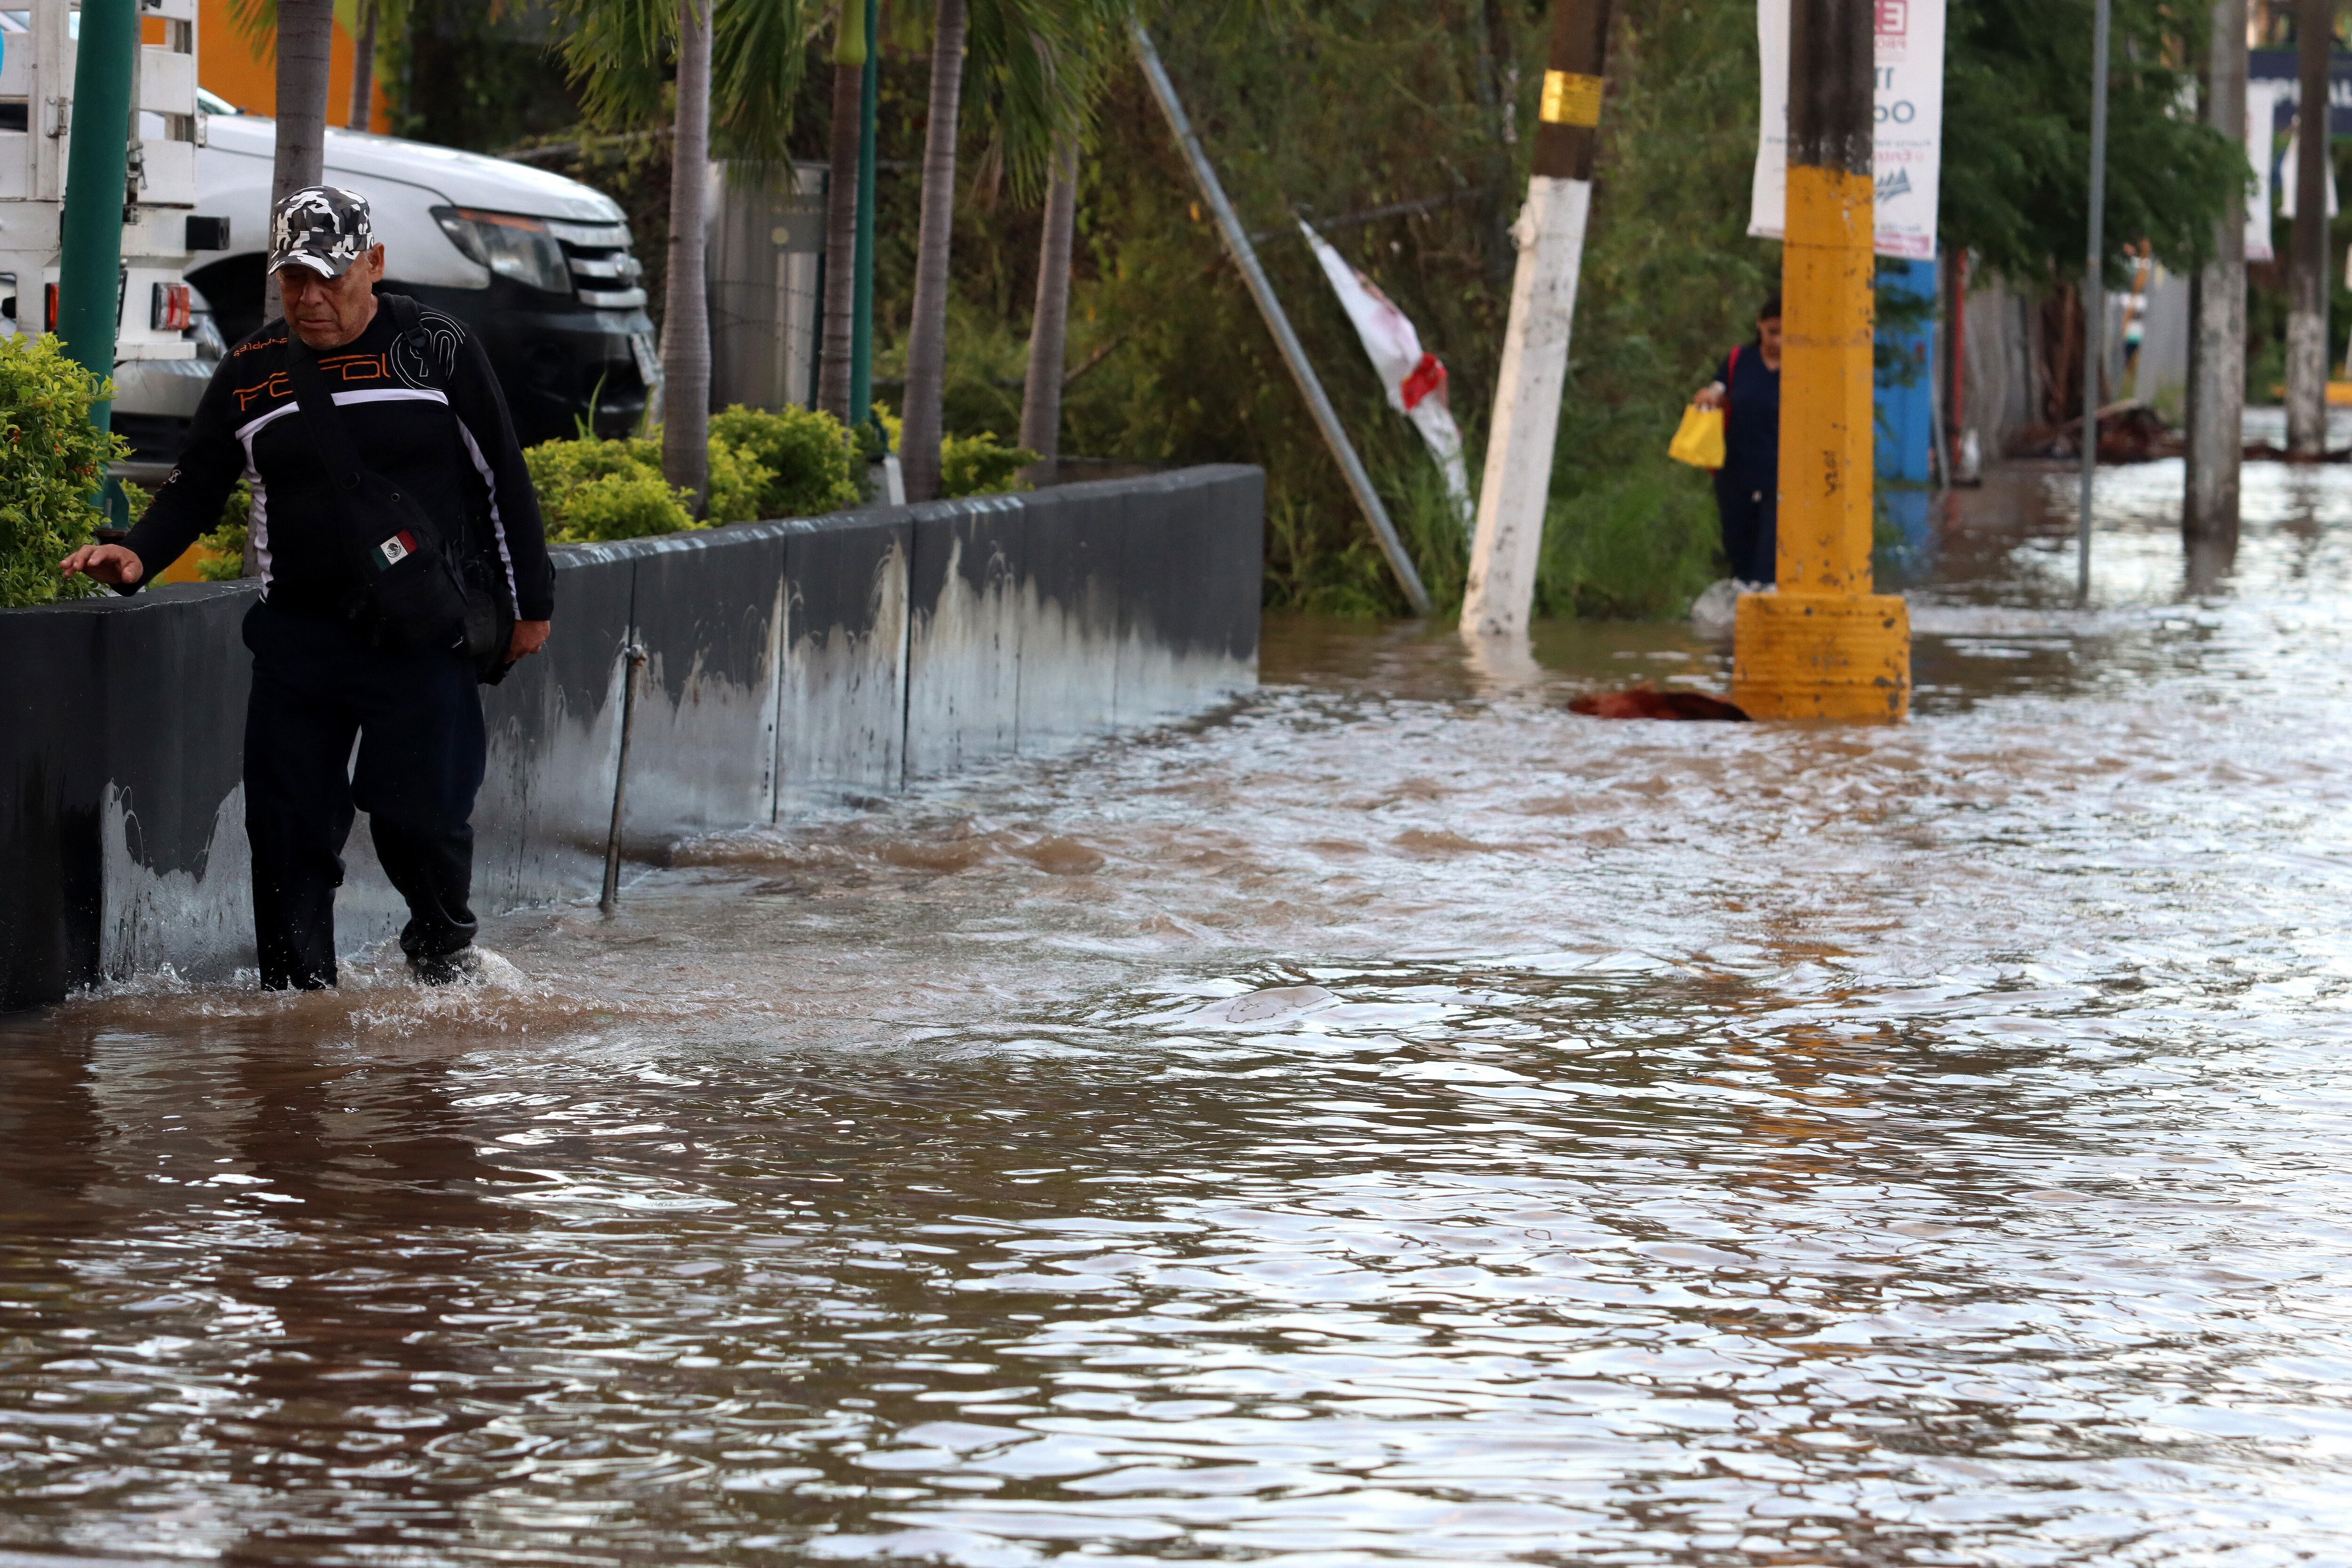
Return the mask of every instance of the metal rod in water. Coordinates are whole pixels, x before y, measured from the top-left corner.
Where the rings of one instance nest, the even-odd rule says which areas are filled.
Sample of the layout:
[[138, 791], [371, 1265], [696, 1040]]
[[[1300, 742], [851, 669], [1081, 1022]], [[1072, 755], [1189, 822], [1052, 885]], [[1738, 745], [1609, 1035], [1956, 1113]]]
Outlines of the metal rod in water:
[[2104, 208], [2105, 176], [2110, 28], [2110, 0], [2096, 0], [2095, 15], [2087, 259], [2084, 293], [2085, 322], [2081, 476], [2077, 529], [2078, 543], [2077, 605], [2088, 604], [2093, 493], [2096, 462], [2097, 415], [2104, 355]]
[[634, 722], [635, 692], [639, 671], [647, 659], [644, 647], [633, 642], [623, 650], [625, 665], [619, 744], [611, 816], [599, 909], [607, 915], [616, 909], [626, 781]]
[[1285, 359], [1414, 613], [1425, 616], [1432, 609], [1431, 599], [1388, 513], [1260, 265], [1248, 234], [1232, 207], [1147, 33], [1139, 22], [1132, 26], [1132, 42], [1148, 83], [1166, 119], [1256, 305]]

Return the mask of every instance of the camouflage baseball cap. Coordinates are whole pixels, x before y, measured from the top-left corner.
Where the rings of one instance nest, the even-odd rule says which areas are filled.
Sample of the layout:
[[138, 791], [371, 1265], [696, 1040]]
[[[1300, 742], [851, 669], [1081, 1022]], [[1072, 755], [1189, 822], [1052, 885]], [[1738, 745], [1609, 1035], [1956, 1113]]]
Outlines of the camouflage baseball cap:
[[287, 266], [300, 265], [330, 279], [341, 278], [373, 243], [369, 204], [363, 195], [337, 186], [317, 185], [299, 189], [286, 197], [273, 209], [268, 269], [272, 276]]

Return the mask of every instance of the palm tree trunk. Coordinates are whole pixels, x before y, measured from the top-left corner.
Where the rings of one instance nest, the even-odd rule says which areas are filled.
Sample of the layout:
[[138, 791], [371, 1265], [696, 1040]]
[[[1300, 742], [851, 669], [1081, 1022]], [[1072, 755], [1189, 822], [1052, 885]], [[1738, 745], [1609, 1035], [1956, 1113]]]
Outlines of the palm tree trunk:
[[373, 103], [373, 79], [378, 26], [378, 9], [375, 0], [358, 0], [361, 24], [353, 53], [352, 88], [347, 129], [364, 132], [370, 129]]
[[949, 286], [950, 246], [954, 210], [958, 117], [966, 28], [966, 0], [937, 0], [916, 271], [908, 350], [901, 457], [907, 498], [911, 501], [935, 499], [940, 485], [945, 361], [945, 320]]
[[841, 0], [836, 32], [831, 139], [823, 341], [817, 401], [819, 409], [851, 424], [851, 374], [855, 342], [856, 244], [857, 228], [863, 71], [868, 42], [864, 36], [864, 0]]
[[[277, 110], [271, 206], [296, 190], [321, 183], [323, 173], [323, 137], [331, 71], [330, 56], [333, 21], [332, 0], [278, 0], [277, 14]], [[282, 302], [275, 277], [263, 277], [263, 319], [266, 323], [282, 319]], [[256, 541], [249, 533], [240, 574], [247, 578], [260, 575]]]
[[[323, 136], [331, 77], [330, 56], [333, 21], [332, 0], [278, 0], [277, 28], [275, 155], [272, 186], [272, 205], [295, 191], [321, 183], [323, 174]], [[264, 320], [277, 321], [283, 312], [275, 279], [265, 279]]]
[[1038, 283], [1026, 373], [1019, 444], [1040, 455], [1026, 473], [1032, 484], [1052, 484], [1057, 465], [1072, 252], [1074, 239], [1077, 150], [1075, 142], [1066, 142], [1057, 149], [1045, 211]]
[[662, 451], [664, 474], [669, 483], [692, 492], [690, 509], [698, 519], [707, 511], [708, 429], [711, 368], [705, 260], [711, 48], [709, 0], [681, 0], [662, 359], [666, 386]]

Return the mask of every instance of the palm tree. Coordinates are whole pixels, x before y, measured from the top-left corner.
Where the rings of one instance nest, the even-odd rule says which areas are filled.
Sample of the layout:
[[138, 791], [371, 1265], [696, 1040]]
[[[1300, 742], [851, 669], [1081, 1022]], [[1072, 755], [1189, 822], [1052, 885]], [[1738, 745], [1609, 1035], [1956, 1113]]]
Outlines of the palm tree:
[[965, 47], [966, 0], [936, 0], [916, 268], [908, 347], [901, 454], [907, 499], [917, 501], [934, 499], [940, 484], [945, 369], [945, 321], [949, 282], [950, 240], [954, 211], [958, 121]]
[[711, 0], [679, 0], [677, 61], [664, 328], [661, 350], [664, 375], [663, 470], [668, 483], [692, 492], [691, 510], [699, 518], [707, 510], [708, 431], [711, 371], [705, 258], [711, 79]]
[[865, 0], [838, 0], [832, 112], [824, 336], [817, 397], [818, 408], [849, 424], [856, 270], [855, 261], [858, 199], [864, 66], [871, 42], [865, 37]]
[[741, 152], [757, 158], [780, 156], [789, 130], [802, 51], [808, 37], [808, 9], [801, 0], [568, 0], [560, 9], [565, 65], [592, 119], [632, 121], [646, 117], [660, 100], [660, 61], [674, 52], [676, 63], [671, 190], [661, 353], [664, 383], [663, 468], [667, 481], [693, 493], [697, 516], [707, 508], [708, 431], [711, 374], [705, 258], [711, 130], [715, 122]]
[[1025, 376], [1019, 445], [1039, 455], [1027, 472], [1031, 483], [1046, 484], [1054, 481], [1057, 465], [1070, 275], [1074, 238], [1078, 147], [1074, 142], [1066, 142], [1058, 153], [1045, 212], [1038, 283]]
[[[348, 0], [355, 45], [348, 129], [365, 131], [372, 115], [374, 58], [381, 33], [397, 33], [405, 26], [407, 0]], [[277, 0], [228, 0], [231, 23], [250, 47], [270, 47], [276, 53], [282, 84], [287, 58]], [[315, 50], [331, 47], [335, 5], [327, 5], [325, 43], [314, 43], [310, 33], [320, 26], [310, 0], [294, 0], [300, 16], [291, 16], [305, 69], [318, 69], [321, 84], [327, 80], [326, 68], [315, 63]], [[287, 103], [282, 85], [279, 89], [279, 120], [284, 120]], [[320, 88], [321, 149], [323, 145], [324, 86]]]
[[1047, 184], [1057, 149], [1080, 133], [1110, 54], [1099, 43], [1105, 17], [1126, 15], [1133, 0], [937, 0], [914, 296], [908, 332], [901, 454], [908, 500], [929, 500], [937, 491], [943, 416], [949, 245], [954, 213], [957, 132], [967, 42], [973, 60], [983, 115], [996, 134], [989, 155], [1009, 174], [1016, 195], [1032, 195]]
[[[276, 62], [276, 110], [272, 206], [293, 191], [321, 183], [327, 99], [331, 77], [330, 58], [334, 20], [332, 0], [231, 0], [231, 20], [249, 42], [273, 44]], [[277, 321], [282, 312], [274, 279], [264, 279], [263, 320]]]
[[349, 111], [346, 123], [349, 130], [363, 132], [370, 130], [373, 102], [373, 74], [380, 34], [398, 35], [405, 24], [406, 0], [354, 0], [353, 30], [354, 41]]

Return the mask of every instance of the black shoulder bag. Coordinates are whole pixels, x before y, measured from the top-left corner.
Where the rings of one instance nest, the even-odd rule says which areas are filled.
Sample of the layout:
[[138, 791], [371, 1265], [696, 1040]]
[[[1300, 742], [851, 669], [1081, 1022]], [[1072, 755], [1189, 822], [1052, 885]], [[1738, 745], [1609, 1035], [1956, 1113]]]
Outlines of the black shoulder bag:
[[[362, 463], [311, 351], [289, 331], [288, 373], [299, 405], [340, 497], [341, 539], [360, 585], [345, 606], [346, 618], [379, 645], [417, 649], [441, 648], [463, 652], [483, 683], [495, 684], [505, 677], [513, 616], [493, 563], [484, 562], [460, 518], [450, 531], [433, 520], [417, 500]], [[416, 331], [414, 303], [400, 298], [394, 319], [407, 331]], [[390, 308], [396, 296], [385, 296], [379, 304]]]

